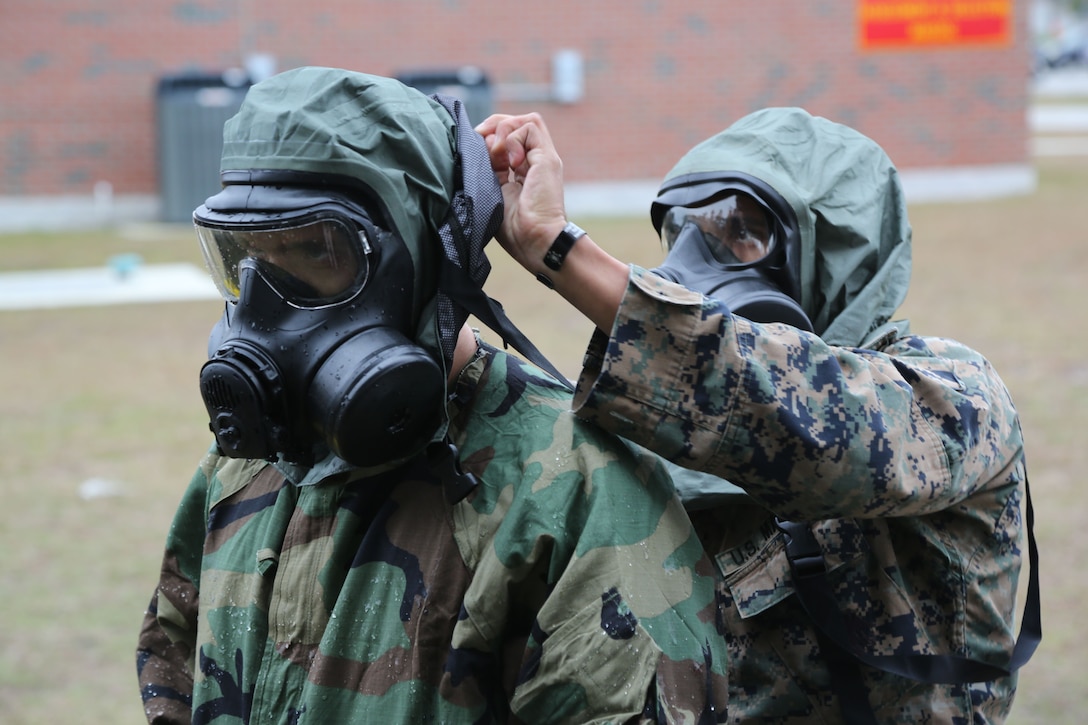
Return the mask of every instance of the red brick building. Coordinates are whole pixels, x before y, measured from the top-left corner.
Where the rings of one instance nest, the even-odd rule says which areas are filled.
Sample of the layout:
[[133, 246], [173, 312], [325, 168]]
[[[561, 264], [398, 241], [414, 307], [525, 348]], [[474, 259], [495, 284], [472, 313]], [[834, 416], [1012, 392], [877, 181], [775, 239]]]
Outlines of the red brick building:
[[[902, 170], [932, 180], [953, 177], [959, 194], [1021, 192], [1035, 183], [1028, 156], [1027, 107], [1029, 72], [1026, 0], [687, 0], [597, 0], [536, 2], [469, 0], [318, 0], [310, 3], [245, 0], [3, 0], [0, 17], [0, 228], [34, 223], [43, 210], [69, 208], [84, 220], [88, 209], [109, 219], [158, 215], [162, 178], [159, 82], [187, 70], [219, 73], [257, 57], [272, 58], [278, 71], [302, 65], [340, 66], [388, 76], [412, 70], [478, 67], [487, 75], [496, 111], [542, 110], [564, 156], [566, 179], [579, 187], [646, 194], [686, 149], [748, 112], [768, 105], [795, 105], [856, 127], [882, 144]], [[553, 82], [568, 77], [566, 103], [553, 93]], [[47, 222], [60, 223], [65, 213], [48, 213]]]

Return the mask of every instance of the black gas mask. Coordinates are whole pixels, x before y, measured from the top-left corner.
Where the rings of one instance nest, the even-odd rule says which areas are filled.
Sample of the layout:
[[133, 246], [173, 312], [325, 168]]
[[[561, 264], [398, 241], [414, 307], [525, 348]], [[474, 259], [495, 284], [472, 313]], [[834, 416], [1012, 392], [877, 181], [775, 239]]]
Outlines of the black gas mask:
[[437, 358], [411, 340], [418, 314], [413, 301], [417, 280], [410, 252], [379, 213], [357, 202], [356, 196], [322, 190], [242, 184], [227, 186], [195, 211], [194, 219], [206, 262], [226, 302], [225, 312], [209, 339], [209, 359], [200, 372], [200, 388], [219, 448], [227, 457], [278, 460], [309, 465], [329, 451], [355, 466], [371, 466], [407, 458], [424, 449], [441, 424], [445, 378]]
[[756, 179], [729, 179], [698, 175], [682, 178], [663, 187], [651, 208], [651, 217], [668, 255], [654, 273], [723, 302], [733, 314], [761, 323], [782, 322], [811, 332], [813, 326], [799, 303], [799, 242], [792, 210], [779, 195]]

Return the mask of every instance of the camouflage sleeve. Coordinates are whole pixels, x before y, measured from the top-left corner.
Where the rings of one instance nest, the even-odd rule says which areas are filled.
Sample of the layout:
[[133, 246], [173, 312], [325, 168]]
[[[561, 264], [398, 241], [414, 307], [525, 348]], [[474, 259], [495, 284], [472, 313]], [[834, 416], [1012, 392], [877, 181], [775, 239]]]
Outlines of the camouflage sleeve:
[[[724, 710], [727, 689], [725, 640], [715, 628], [715, 590], [711, 566], [657, 458], [643, 456], [568, 413], [569, 398], [522, 381], [511, 387], [524, 387], [523, 405], [509, 406], [507, 397], [480, 393], [475, 423], [462, 443], [463, 461], [484, 481], [474, 498], [455, 509], [459, 545], [475, 574], [466, 598], [456, 646], [486, 651], [509, 647], [510, 632], [524, 632], [514, 656], [519, 663], [509, 708], [520, 722], [578, 723], [642, 721], [655, 722], [697, 722]], [[504, 355], [492, 368], [491, 375], [504, 375]]]
[[906, 337], [880, 352], [830, 346], [816, 336], [783, 325], [759, 325], [733, 316], [720, 304], [635, 267], [611, 335], [595, 334], [573, 403], [577, 414], [636, 442], [685, 467], [709, 472], [735, 483], [768, 508], [785, 517], [804, 519], [919, 515], [947, 508], [967, 497], [1021, 457], [1021, 440], [1016, 412], [1000, 379], [983, 357], [952, 341]]
[[145, 614], [137, 646], [137, 673], [146, 716], [150, 724], [190, 723], [198, 604], [199, 576], [205, 532], [208, 485], [208, 460], [193, 477], [176, 512], [167, 540], [158, 584]]

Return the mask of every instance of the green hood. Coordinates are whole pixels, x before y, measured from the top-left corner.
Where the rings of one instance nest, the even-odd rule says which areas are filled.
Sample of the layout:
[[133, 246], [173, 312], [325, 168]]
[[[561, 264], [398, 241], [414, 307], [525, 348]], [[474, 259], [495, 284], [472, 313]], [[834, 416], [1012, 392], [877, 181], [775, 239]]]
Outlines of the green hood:
[[874, 141], [852, 129], [796, 108], [772, 108], [752, 113], [689, 151], [666, 176], [665, 183], [693, 174], [740, 172], [760, 179], [777, 191], [795, 212], [799, 227], [801, 304], [818, 334], [830, 344], [859, 347], [880, 333], [905, 298], [909, 284], [911, 231], [898, 173], [887, 155]]
[[257, 170], [286, 170], [347, 176], [362, 182], [384, 201], [393, 223], [409, 247], [418, 266], [420, 245], [437, 238], [455, 190], [455, 122], [441, 105], [419, 92], [391, 79], [329, 68], [306, 67], [284, 72], [251, 87], [237, 114], [225, 124], [221, 172]]
[[[363, 185], [383, 205], [387, 220], [407, 246], [416, 268], [415, 307], [421, 311], [415, 340], [450, 364], [458, 330], [472, 312], [494, 328], [495, 319], [484, 309], [491, 302], [481, 290], [491, 268], [483, 249], [502, 221], [502, 194], [483, 140], [474, 130], [460, 100], [442, 95], [427, 96], [392, 79], [333, 68], [304, 67], [279, 74], [251, 87], [238, 113], [225, 124], [221, 171], [225, 183], [269, 183], [267, 171], [303, 172], [325, 176], [332, 187]], [[499, 326], [504, 339], [517, 334], [516, 328]]]

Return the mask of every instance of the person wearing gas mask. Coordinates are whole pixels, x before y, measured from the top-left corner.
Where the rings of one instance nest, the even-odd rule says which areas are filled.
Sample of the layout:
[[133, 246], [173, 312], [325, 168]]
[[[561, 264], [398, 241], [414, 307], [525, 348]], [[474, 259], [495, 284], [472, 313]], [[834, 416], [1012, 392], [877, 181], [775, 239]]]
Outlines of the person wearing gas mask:
[[[1035, 545], [1020, 423], [1009, 393], [985, 357], [955, 341], [911, 334], [907, 321], [892, 320], [909, 287], [911, 231], [897, 171], [881, 147], [860, 132], [794, 108], [769, 108], [751, 114], [691, 149], [665, 177], [650, 214], [667, 252], [659, 268], [649, 271], [614, 259], [564, 216], [561, 159], [540, 115], [493, 116], [479, 125], [503, 185], [507, 211], [498, 239], [516, 260], [596, 323], [574, 399], [574, 413], [705, 476], [677, 481], [706, 551], [715, 560], [720, 595], [718, 612], [730, 651], [728, 722], [1002, 723], [1010, 711], [1019, 669], [1041, 637]], [[1017, 590], [1025, 557], [1030, 563], [1023, 628], [1014, 632]]]
[[474, 314], [531, 358], [540, 356], [481, 289], [490, 268], [482, 250], [503, 217], [502, 194], [483, 140], [473, 131], [458, 100], [427, 96], [389, 79], [336, 69], [300, 68], [255, 84], [224, 130], [221, 189], [193, 213], [197, 234], [211, 273], [226, 301], [199, 382], [215, 441], [184, 495], [169, 533], [159, 581], [138, 639], [137, 665], [146, 715], [153, 723], [690, 722], [725, 707], [727, 650], [710, 618], [716, 594], [711, 566], [660, 461], [570, 415], [570, 384], [482, 341], [465, 322]]

